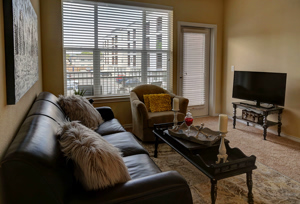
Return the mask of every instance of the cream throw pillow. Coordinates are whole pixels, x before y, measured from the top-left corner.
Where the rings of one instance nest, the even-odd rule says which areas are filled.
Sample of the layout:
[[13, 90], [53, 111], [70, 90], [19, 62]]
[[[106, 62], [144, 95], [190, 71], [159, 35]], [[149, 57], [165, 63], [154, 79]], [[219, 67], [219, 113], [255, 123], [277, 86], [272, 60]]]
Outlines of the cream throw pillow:
[[58, 103], [72, 122], [77, 120], [87, 127], [88, 127], [94, 130], [98, 128], [100, 124], [104, 122], [100, 114], [87, 99], [81, 96], [76, 95], [66, 96], [60, 95], [58, 98]]
[[61, 146], [61, 150], [67, 158], [73, 160], [76, 165], [74, 175], [82, 183], [86, 190], [93, 190], [102, 189], [111, 186], [113, 186], [118, 183], [123, 183], [131, 179], [120, 153], [119, 149], [113, 146], [105, 140], [97, 133], [81, 124], [77, 121], [70, 122], [67, 122], [62, 126], [58, 133], [60, 137], [59, 141]]

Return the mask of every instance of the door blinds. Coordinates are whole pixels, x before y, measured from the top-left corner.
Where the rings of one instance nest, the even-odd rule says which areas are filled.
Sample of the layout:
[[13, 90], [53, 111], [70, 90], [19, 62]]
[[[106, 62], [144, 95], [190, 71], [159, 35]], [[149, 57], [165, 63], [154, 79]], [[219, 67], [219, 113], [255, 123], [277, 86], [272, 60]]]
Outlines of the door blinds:
[[208, 99], [207, 97], [208, 89], [208, 77], [209, 72], [207, 71], [209, 58], [208, 57], [209, 53], [208, 53], [206, 48], [208, 47], [207, 38], [207, 32], [202, 30], [194, 29], [183, 28], [183, 74], [183, 85], [182, 90], [183, 96], [189, 99], [189, 106], [202, 106], [206, 104]]

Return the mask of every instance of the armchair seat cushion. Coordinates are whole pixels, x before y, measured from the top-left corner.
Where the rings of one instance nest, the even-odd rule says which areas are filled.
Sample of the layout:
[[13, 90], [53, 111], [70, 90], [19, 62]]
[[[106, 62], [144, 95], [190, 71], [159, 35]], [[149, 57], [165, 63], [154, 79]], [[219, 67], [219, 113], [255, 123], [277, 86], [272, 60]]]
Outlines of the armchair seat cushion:
[[161, 171], [149, 156], [145, 154], [139, 154], [130, 156], [126, 157], [123, 157], [123, 160], [125, 164], [128, 169], [129, 174], [132, 179], [136, 179], [152, 175], [156, 174], [161, 172]]
[[103, 136], [110, 134], [122, 132], [126, 132], [126, 131], [122, 126], [117, 119], [114, 118], [114, 119], [107, 121], [106, 122], [101, 124], [98, 128], [98, 129], [95, 130], [96, 132]]
[[[165, 123], [172, 122], [174, 119], [174, 112], [172, 111], [165, 111], [163, 112], [153, 112], [155, 113], [149, 112], [148, 115], [148, 127], [154, 127], [154, 124]], [[183, 121], [185, 116], [183, 113], [179, 112], [177, 114], [177, 120], [179, 121]]]
[[124, 157], [136, 154], [147, 154], [148, 156], [148, 152], [140, 145], [132, 134], [133, 133], [127, 132], [120, 132], [122, 133], [117, 133], [104, 136], [103, 137], [106, 141], [119, 149], [123, 156]]

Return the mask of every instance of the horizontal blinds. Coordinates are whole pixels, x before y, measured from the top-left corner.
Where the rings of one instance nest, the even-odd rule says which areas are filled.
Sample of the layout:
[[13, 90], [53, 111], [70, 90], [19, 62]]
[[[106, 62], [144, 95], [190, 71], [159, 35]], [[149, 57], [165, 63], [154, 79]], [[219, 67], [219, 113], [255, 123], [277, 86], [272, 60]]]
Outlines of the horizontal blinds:
[[189, 99], [189, 106], [197, 106], [205, 104], [205, 49], [205, 34], [193, 31], [185, 30], [184, 28], [183, 33], [183, 96]]
[[[156, 84], [172, 92], [172, 71], [171, 67], [172, 59], [172, 11], [168, 10], [138, 7], [133, 6], [83, 1], [63, 1], [63, 27], [65, 59], [65, 88], [68, 94], [72, 94], [76, 90], [84, 85], [92, 89], [91, 94], [95, 95], [124, 94], [129, 94], [130, 90], [136, 86], [142, 84]], [[80, 78], [79, 75], [86, 75]]]

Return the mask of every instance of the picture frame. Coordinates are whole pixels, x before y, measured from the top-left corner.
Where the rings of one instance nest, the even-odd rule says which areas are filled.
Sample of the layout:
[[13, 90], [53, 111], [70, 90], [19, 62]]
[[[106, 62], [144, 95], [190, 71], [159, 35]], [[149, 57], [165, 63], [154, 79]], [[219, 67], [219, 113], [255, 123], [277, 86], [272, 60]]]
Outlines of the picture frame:
[[37, 16], [30, 0], [3, 0], [4, 26], [5, 48], [6, 79], [7, 105], [16, 104], [25, 94], [38, 80], [39, 76], [39, 72], [38, 40], [38, 23]]

